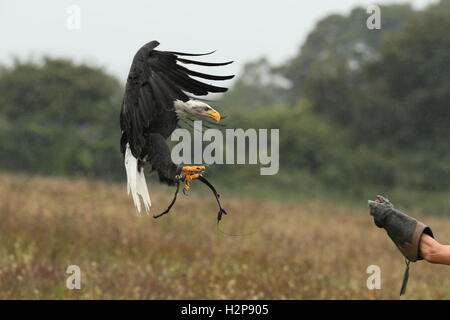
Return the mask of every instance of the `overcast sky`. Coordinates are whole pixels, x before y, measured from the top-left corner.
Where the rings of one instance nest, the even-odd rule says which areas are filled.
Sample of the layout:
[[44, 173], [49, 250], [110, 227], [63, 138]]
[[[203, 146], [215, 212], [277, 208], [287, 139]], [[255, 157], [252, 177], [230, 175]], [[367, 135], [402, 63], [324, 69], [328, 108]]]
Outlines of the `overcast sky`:
[[[244, 63], [264, 55], [274, 63], [279, 63], [292, 56], [297, 52], [300, 45], [319, 19], [333, 12], [347, 13], [355, 6], [360, 5], [408, 2], [419, 8], [436, 1], [430, 0], [390, 1], [342, 0], [316, 0], [312, 1], [288, 0], [267, 1], [245, 0], [228, 0], [224, 1], [204, 0], [141, 0], [116, 1], [96, 0], [42, 0], [38, 1], [20, 0], [0, 0], [0, 63], [11, 63], [11, 56], [28, 57], [39, 57], [44, 54], [56, 57], [68, 57], [81, 61], [103, 66], [109, 71], [124, 79], [135, 51], [146, 42], [157, 38], [161, 43], [160, 49], [193, 52], [217, 51], [208, 61], [234, 60], [235, 64], [225, 67], [224, 73], [238, 73]], [[81, 10], [81, 30], [71, 30], [67, 29], [67, 8], [72, 5], [77, 5]]]

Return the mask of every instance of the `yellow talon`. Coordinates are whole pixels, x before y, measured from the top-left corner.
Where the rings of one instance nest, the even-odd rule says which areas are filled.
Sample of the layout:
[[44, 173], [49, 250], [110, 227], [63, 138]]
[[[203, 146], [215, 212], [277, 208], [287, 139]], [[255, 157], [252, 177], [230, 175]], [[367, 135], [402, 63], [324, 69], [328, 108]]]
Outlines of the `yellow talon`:
[[190, 174], [199, 173], [205, 170], [205, 166], [184, 166], [182, 169], [182, 171], [186, 174]]
[[[204, 167], [202, 166], [197, 166], [195, 167], [183, 167], [183, 172], [185, 172], [184, 188], [186, 191], [190, 190], [190, 185], [191, 181], [196, 179], [200, 177], [201, 175], [200, 173], [192, 174], [190, 173], [195, 172], [200, 172], [204, 170]], [[194, 169], [191, 168], [196, 168]]]

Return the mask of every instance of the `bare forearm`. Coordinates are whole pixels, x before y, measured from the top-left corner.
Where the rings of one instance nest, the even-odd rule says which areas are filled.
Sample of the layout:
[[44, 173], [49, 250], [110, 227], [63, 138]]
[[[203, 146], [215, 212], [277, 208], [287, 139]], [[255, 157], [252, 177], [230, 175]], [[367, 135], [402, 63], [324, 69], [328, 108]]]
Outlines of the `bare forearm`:
[[425, 234], [421, 237], [420, 248], [421, 255], [425, 260], [431, 263], [437, 264], [441, 264], [450, 265], [450, 246], [441, 244], [431, 237]]

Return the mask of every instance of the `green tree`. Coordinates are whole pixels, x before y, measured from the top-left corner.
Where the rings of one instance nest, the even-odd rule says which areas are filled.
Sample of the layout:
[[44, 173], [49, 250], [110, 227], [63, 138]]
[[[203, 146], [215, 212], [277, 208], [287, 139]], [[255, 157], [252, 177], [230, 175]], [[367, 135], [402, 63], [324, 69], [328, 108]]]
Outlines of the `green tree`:
[[279, 76], [272, 72], [273, 67], [265, 57], [249, 63], [244, 66], [241, 77], [237, 79], [230, 91], [224, 95], [223, 100], [224, 105], [229, 109], [254, 109], [260, 107], [279, 103], [285, 100], [286, 92], [286, 82]]
[[319, 21], [314, 29], [308, 36], [305, 43], [301, 47], [298, 54], [292, 59], [277, 70], [293, 85], [290, 91], [291, 102], [305, 96], [304, 87], [309, 78], [317, 72], [325, 72], [329, 68], [336, 68], [336, 62], [339, 68], [345, 67], [350, 72], [357, 72], [365, 62], [378, 56], [380, 42], [383, 37], [393, 31], [403, 28], [413, 16], [414, 12], [410, 5], [390, 5], [381, 7], [382, 17], [382, 30], [370, 30], [365, 26], [369, 15], [364, 8], [354, 8], [348, 16], [336, 14], [330, 15]]
[[[424, 12], [417, 14], [416, 18], [410, 23], [404, 31], [392, 35], [384, 41], [380, 51], [380, 58], [368, 64], [365, 70], [364, 92], [363, 96], [372, 98], [360, 100], [366, 114], [372, 111], [374, 117], [361, 117], [361, 126], [358, 131], [362, 134], [368, 133], [375, 138], [381, 139], [381, 135], [388, 135], [397, 148], [407, 148], [448, 146], [450, 135], [449, 125], [450, 121], [450, 110], [449, 106], [450, 94], [450, 39], [448, 32], [450, 28], [450, 10], [437, 10], [433, 7]], [[374, 104], [377, 99], [382, 103]]]
[[0, 75], [0, 139], [1, 151], [0, 167], [10, 170], [19, 170], [47, 174], [72, 174], [77, 173], [96, 176], [117, 176], [118, 165], [115, 163], [120, 163], [120, 153], [117, 146], [119, 137], [118, 114], [120, 106], [121, 85], [115, 78], [105, 73], [102, 69], [82, 64], [78, 65], [63, 59], [43, 58], [41, 62], [23, 62], [17, 59], [12, 67], [3, 69]]

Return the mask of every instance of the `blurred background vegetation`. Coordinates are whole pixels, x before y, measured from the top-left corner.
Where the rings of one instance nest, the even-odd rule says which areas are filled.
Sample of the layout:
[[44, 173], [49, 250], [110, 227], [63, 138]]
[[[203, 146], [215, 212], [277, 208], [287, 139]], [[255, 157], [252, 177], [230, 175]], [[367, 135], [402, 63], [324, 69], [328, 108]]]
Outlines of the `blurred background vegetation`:
[[[365, 26], [368, 15], [364, 8], [356, 8], [348, 15], [332, 14], [320, 20], [294, 57], [280, 65], [272, 65], [263, 57], [247, 64], [229, 92], [219, 99], [218, 109], [228, 116], [225, 122], [229, 128], [280, 128], [280, 172], [274, 176], [259, 176], [259, 165], [216, 165], [208, 169], [208, 176], [224, 190], [259, 197], [294, 199], [331, 197], [352, 203], [356, 199], [360, 202], [379, 193], [386, 194], [402, 205], [419, 205], [425, 211], [450, 215], [450, 36], [450, 0], [443, 0], [423, 10], [415, 10], [407, 4], [382, 6], [382, 30], [368, 30]], [[119, 112], [125, 79], [118, 79], [99, 68], [62, 59], [44, 57], [39, 60], [15, 61], [11, 67], [0, 67], [0, 169], [4, 171], [63, 176], [77, 176], [122, 181], [126, 178], [119, 148]], [[289, 41], [296, 41], [291, 33]]]

